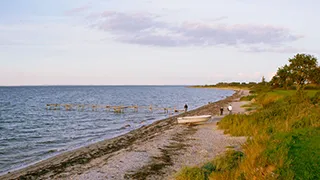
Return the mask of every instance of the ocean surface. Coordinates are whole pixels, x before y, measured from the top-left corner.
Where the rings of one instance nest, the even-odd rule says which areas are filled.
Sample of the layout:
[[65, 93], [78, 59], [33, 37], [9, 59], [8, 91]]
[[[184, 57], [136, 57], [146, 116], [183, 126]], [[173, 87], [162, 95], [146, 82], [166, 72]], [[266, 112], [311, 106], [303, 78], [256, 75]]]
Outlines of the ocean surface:
[[188, 88], [181, 86], [38, 86], [40, 87], [0, 87], [0, 174], [16, 169], [21, 168], [36, 162], [66, 151], [120, 135], [142, 126], [150, 124], [155, 121], [170, 116], [162, 110], [156, 110], [150, 111], [148, 108], [140, 109], [136, 112], [131, 109], [127, 109], [122, 113], [117, 113], [100, 108], [94, 111], [89, 106], [81, 110], [74, 108], [66, 112], [65, 107], [58, 110], [47, 110], [46, 104], [81, 104], [120, 105], [131, 105], [161, 107], [183, 109], [184, 104], [187, 103], [190, 110], [197, 108], [210, 102], [215, 102], [233, 94], [231, 90], [206, 89]]

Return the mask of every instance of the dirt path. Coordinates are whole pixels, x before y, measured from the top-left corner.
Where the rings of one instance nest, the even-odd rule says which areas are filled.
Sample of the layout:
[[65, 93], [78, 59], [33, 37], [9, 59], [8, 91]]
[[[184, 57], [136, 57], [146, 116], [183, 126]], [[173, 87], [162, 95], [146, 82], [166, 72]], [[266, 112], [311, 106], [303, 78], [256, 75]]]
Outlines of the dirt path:
[[216, 116], [206, 124], [195, 126], [180, 125], [176, 123], [176, 118], [181, 116], [211, 114], [217, 116], [220, 106], [226, 107], [230, 102], [233, 107], [233, 113], [241, 113], [245, 111], [241, 106], [244, 102], [238, 102], [240, 96], [248, 95], [248, 91], [239, 91], [238, 93], [224, 100], [211, 104], [206, 105], [198, 109], [164, 120], [156, 122], [148, 126], [143, 127], [116, 138], [104, 141], [70, 152], [65, 153], [49, 159], [32, 166], [0, 177], [0, 179], [81, 179], [89, 180], [92, 179], [114, 179], [118, 180], [123, 179], [172, 179], [175, 173], [184, 166], [189, 166], [198, 165], [208, 160], [212, 159], [217, 155], [223, 153], [227, 147], [232, 147], [239, 148], [241, 144], [245, 142], [245, 137], [231, 137], [216, 129], [216, 124], [222, 117]]

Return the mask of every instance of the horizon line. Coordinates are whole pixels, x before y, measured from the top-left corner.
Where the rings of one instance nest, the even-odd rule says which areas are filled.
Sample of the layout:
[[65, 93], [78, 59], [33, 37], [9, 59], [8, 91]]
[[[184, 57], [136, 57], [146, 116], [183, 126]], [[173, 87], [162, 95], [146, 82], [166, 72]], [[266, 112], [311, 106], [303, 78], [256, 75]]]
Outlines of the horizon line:
[[0, 85], [0, 87], [32, 87], [39, 86], [44, 87], [59, 86], [197, 86], [195, 85], [190, 85], [192, 84], [188, 85], [189, 84], [181, 85], [157, 85], [159, 84], [150, 85], [146, 84], [146, 85], [141, 84], [137, 85], [124, 85], [118, 84], [120, 85]]

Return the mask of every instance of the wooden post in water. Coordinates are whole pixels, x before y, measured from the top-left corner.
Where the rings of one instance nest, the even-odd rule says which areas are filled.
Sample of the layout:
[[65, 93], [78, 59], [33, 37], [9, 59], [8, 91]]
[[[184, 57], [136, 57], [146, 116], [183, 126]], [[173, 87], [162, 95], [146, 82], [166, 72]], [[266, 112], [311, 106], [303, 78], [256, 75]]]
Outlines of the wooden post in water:
[[114, 110], [113, 111], [113, 112], [118, 113], [124, 113], [127, 108], [133, 109], [134, 112], [138, 112], [138, 109], [141, 108], [149, 110], [151, 112], [153, 112], [153, 110], [159, 111], [163, 110], [165, 114], [166, 113], [171, 113], [173, 114], [183, 112], [183, 110], [180, 110], [176, 108], [176, 106], [172, 108], [164, 107], [166, 108], [157, 107], [153, 107], [153, 105], [144, 106], [140, 106], [140, 107], [137, 105], [125, 106], [119, 105], [121, 106], [102, 105], [94, 104], [60, 104], [46, 104], [46, 110], [57, 110], [64, 107], [66, 111], [72, 110], [72, 109], [74, 105], [75, 110], [82, 111], [86, 108], [88, 107], [89, 108], [88, 110], [92, 109], [92, 111], [96, 111], [100, 110], [98, 108], [106, 109], [106, 111]]
[[66, 109], [66, 111], [67, 111], [71, 109], [71, 105], [70, 104], [66, 104], [64, 105]]
[[92, 111], [96, 111], [97, 109], [97, 105], [92, 105]]
[[84, 109], [84, 105], [79, 104], [78, 107], [78, 111], [83, 111]]
[[122, 113], [122, 108], [118, 106], [114, 106], [116, 107], [113, 107], [115, 113]]

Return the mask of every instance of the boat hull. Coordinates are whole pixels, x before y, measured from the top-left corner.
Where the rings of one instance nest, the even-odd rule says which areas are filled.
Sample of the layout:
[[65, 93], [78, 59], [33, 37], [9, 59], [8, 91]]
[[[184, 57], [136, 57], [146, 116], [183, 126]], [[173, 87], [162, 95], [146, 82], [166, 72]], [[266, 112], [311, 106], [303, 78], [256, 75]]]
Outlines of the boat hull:
[[194, 124], [198, 123], [202, 123], [208, 121], [210, 119], [211, 119], [212, 116], [210, 115], [204, 115], [200, 116], [193, 116], [181, 117], [177, 118], [177, 120], [179, 124], [188, 123], [194, 123]]

